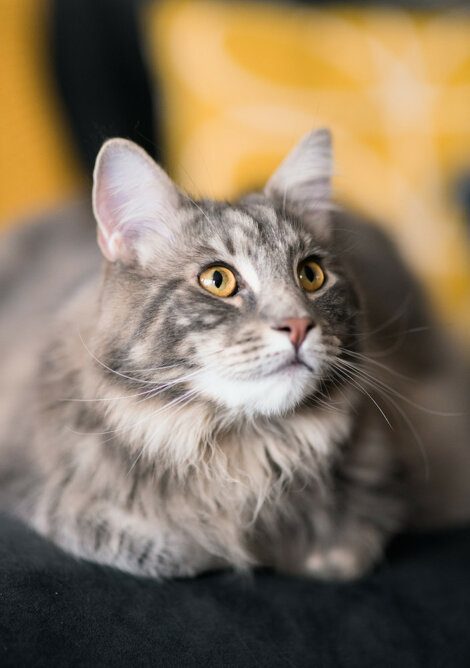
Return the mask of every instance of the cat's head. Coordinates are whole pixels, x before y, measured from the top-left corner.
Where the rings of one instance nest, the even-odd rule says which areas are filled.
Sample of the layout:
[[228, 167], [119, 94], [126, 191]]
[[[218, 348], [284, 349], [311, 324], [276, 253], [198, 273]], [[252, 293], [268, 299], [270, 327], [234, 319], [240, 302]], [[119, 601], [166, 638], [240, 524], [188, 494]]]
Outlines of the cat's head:
[[331, 142], [329, 132], [321, 129], [306, 136], [277, 169], [262, 193], [252, 194], [232, 204], [207, 200], [195, 201], [180, 191], [160, 167], [141, 149], [126, 140], [114, 139], [104, 143], [97, 160], [94, 177], [93, 204], [98, 226], [98, 243], [107, 261], [98, 326], [101, 358], [112, 371], [115, 382], [132, 386], [147, 399], [153, 394], [178, 404], [194, 399], [208, 401], [230, 414], [271, 415], [283, 413], [314, 397], [319, 398], [343, 347], [353, 345], [358, 319], [357, 297], [337, 254], [330, 219]]

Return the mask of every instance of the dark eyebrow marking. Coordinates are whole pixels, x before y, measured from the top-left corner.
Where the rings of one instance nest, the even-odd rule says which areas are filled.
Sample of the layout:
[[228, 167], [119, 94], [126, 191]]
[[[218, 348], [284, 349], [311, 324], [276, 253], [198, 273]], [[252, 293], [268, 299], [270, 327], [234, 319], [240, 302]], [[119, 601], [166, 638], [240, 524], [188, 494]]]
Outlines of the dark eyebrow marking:
[[224, 236], [223, 242], [228, 251], [231, 255], [235, 255], [235, 250], [232, 238], [230, 236], [226, 236], [225, 238]]

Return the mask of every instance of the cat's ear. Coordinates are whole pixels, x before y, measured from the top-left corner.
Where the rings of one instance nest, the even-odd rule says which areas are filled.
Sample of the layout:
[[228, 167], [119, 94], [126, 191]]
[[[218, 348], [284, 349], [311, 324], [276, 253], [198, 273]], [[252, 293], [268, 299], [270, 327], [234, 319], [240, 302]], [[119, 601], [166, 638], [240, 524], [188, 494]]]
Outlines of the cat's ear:
[[311, 222], [321, 229], [326, 227], [328, 217], [327, 213], [331, 208], [331, 180], [333, 169], [332, 144], [330, 131], [324, 128], [311, 132], [304, 137], [286, 157], [271, 177], [265, 188], [265, 194], [277, 202], [286, 210]]
[[170, 240], [173, 234], [172, 229], [176, 216], [181, 196], [178, 190], [166, 173], [154, 162], [146, 152], [131, 141], [117, 138], [106, 141], [98, 154], [94, 171], [93, 198], [93, 208], [98, 226], [98, 242], [102, 252], [107, 259], [112, 262], [119, 260], [125, 263], [144, 263], [148, 253], [148, 246], [145, 242], [150, 234], [165, 240]]

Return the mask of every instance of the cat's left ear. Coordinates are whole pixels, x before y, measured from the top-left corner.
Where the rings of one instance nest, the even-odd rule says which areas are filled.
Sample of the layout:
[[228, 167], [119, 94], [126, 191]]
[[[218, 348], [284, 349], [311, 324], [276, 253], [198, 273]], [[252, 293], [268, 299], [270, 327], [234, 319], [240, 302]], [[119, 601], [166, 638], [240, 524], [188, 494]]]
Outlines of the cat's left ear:
[[330, 131], [324, 128], [311, 132], [304, 137], [286, 157], [269, 180], [265, 188], [265, 194], [279, 204], [285, 209], [313, 224], [318, 231], [326, 233], [328, 225], [328, 212], [331, 208], [331, 181], [333, 168], [332, 144]]
[[[136, 264], [145, 265], [151, 250], [171, 240], [182, 196], [167, 174], [160, 168], [144, 150], [132, 142], [124, 139], [117, 138], [106, 141], [97, 157], [94, 172], [93, 197], [93, 209], [98, 225], [98, 243], [103, 254], [111, 263], [118, 260], [126, 264]], [[151, 244], [147, 243], [150, 235], [155, 242]]]

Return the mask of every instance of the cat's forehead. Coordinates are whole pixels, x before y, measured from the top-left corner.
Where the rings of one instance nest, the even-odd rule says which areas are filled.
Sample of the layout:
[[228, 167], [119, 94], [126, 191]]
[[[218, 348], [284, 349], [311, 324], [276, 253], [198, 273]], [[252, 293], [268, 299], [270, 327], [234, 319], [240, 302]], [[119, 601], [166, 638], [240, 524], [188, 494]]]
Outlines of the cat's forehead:
[[286, 260], [300, 253], [313, 252], [318, 246], [317, 240], [310, 230], [302, 226], [300, 222], [289, 217], [281, 209], [277, 208], [267, 199], [243, 200], [234, 205], [217, 202], [200, 202], [192, 211], [191, 219], [186, 222], [186, 238], [216, 259], [233, 258], [245, 258], [256, 267], [273, 270], [279, 265], [279, 260]]

